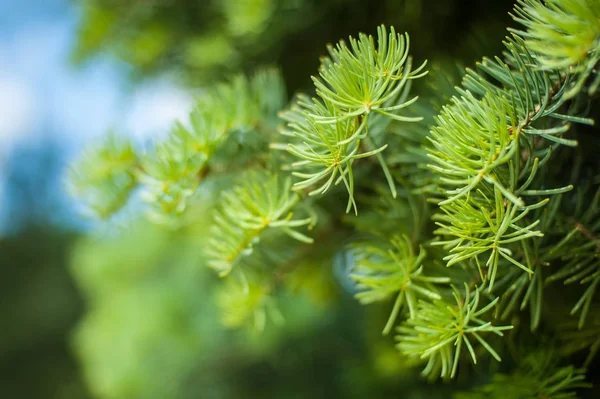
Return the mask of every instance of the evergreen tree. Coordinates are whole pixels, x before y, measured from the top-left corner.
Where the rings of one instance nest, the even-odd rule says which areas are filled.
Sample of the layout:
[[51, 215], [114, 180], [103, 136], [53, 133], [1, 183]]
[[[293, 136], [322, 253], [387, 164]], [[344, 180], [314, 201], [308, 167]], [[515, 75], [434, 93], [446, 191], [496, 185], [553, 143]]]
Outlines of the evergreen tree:
[[[134, 262], [140, 270], [127, 278], [144, 277], [157, 257], [169, 262], [159, 248], [170, 240], [194, 242], [186, 248], [194, 261], [177, 266], [181, 299], [175, 303], [161, 301], [160, 277], [141, 296], [166, 316], [197, 311], [182, 304], [203, 306], [203, 292], [190, 283], [198, 266], [207, 266], [223, 279], [209, 284], [225, 326], [268, 331], [288, 322], [285, 305], [300, 288], [313, 294], [336, 289], [321, 281], [333, 264], [340, 265], [342, 283], [354, 286], [356, 299], [373, 311], [384, 308], [389, 316], [380, 326], [370, 322], [360, 327], [393, 335], [403, 367], [416, 368], [443, 393], [451, 387], [457, 397], [570, 398], [587, 388], [586, 371], [600, 346], [598, 287], [600, 280], [600, 179], [594, 121], [597, 116], [600, 50], [600, 2], [596, 0], [522, 0], [513, 9], [514, 28], [509, 29], [502, 54], [483, 58], [474, 69], [467, 68], [454, 88], [451, 70], [436, 64], [428, 74], [427, 62], [412, 57], [410, 36], [380, 25], [375, 36], [359, 34], [329, 47], [313, 80], [314, 93], [296, 95], [288, 106], [282, 77], [275, 68], [262, 69], [248, 76], [240, 75], [204, 91], [185, 123], [175, 123], [168, 137], [143, 150], [115, 135], [89, 150], [73, 168], [70, 180], [72, 191], [86, 201], [92, 214], [105, 219], [121, 211], [138, 193], [151, 220], [162, 226]], [[98, 387], [112, 386], [97, 382], [106, 374], [93, 368], [109, 349], [92, 347], [95, 325], [90, 318], [84, 324], [83, 353]], [[182, 361], [181, 342], [194, 341], [194, 327], [185, 324], [166, 348], [174, 363], [164, 365], [169, 373], [185, 374]], [[91, 265], [97, 252], [85, 248], [75, 270], [93, 292]], [[119, 391], [118, 384], [99, 392], [102, 397], [150, 397]], [[154, 334], [160, 334], [161, 317], [143, 321]], [[157, 386], [152, 394], [165, 398], [164, 387]], [[453, 386], [438, 381], [459, 379]], [[413, 390], [427, 389], [414, 382]], [[96, 291], [91, 298], [107, 296]]]

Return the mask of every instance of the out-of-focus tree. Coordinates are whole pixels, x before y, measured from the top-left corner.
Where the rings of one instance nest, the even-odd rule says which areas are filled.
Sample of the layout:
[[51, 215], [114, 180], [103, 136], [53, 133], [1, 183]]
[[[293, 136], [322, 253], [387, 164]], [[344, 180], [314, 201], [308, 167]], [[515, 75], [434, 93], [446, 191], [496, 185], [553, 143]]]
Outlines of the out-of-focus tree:
[[507, 0], [485, 3], [474, 0], [382, 0], [378, 1], [346, 0], [76, 0], [82, 13], [77, 43], [72, 54], [75, 62], [80, 63], [98, 55], [109, 53], [131, 65], [132, 74], [138, 78], [166, 72], [176, 74], [190, 85], [202, 85], [217, 78], [222, 79], [240, 71], [249, 71], [266, 64], [275, 64], [281, 67], [289, 87], [293, 91], [306, 85], [308, 81], [305, 71], [315, 69], [327, 43], [333, 43], [358, 31], [373, 32], [375, 26], [381, 23], [397, 26], [410, 33], [420, 43], [415, 49], [415, 56], [424, 58], [432, 55], [462, 57], [471, 61], [474, 50], [478, 56], [491, 48], [499, 48], [498, 41], [508, 20], [506, 14], [513, 2]]

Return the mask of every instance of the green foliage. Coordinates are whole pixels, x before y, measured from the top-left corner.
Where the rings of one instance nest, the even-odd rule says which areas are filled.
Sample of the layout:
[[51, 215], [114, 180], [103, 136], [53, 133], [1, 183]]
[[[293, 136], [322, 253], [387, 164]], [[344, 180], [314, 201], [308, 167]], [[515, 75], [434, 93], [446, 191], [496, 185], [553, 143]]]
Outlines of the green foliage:
[[[557, 271], [546, 279], [547, 283], [563, 279], [565, 285], [577, 283], [586, 287], [583, 291], [580, 298], [570, 311], [572, 315], [580, 312], [578, 327], [583, 327], [597, 287], [600, 282], [600, 235], [600, 211], [598, 206], [600, 202], [600, 189], [597, 189], [589, 204], [584, 204], [583, 196], [592, 190], [581, 190], [577, 193], [579, 208], [570, 216], [554, 222], [561, 228], [560, 240], [548, 251], [545, 257], [546, 261], [557, 261], [562, 265]], [[567, 247], [571, 249], [567, 252], [561, 252]]]
[[90, 215], [102, 218], [106, 218], [119, 210], [127, 202], [132, 191], [137, 186], [137, 178], [136, 167], [138, 163], [138, 156], [130, 143], [119, 138], [115, 135], [111, 135], [102, 144], [87, 150], [81, 157], [75, 166], [69, 170], [69, 186], [71, 193], [83, 199], [88, 207]]
[[589, 388], [589, 384], [585, 384], [585, 370], [571, 366], [559, 367], [556, 363], [556, 356], [551, 352], [539, 350], [523, 358], [520, 367], [509, 375], [500, 373], [495, 374], [491, 382], [485, 385], [477, 387], [473, 392], [455, 394], [456, 399], [510, 398], [521, 399], [552, 398], [559, 399], [578, 398], [576, 391], [581, 388]]
[[279, 324], [283, 323], [283, 317], [277, 308], [273, 298], [269, 296], [266, 288], [256, 284], [247, 284], [244, 286], [229, 279], [218, 293], [217, 298], [217, 304], [221, 311], [223, 324], [228, 327], [240, 327], [247, 324], [251, 324], [256, 329], [260, 331], [264, 330], [267, 320], [267, 315], [274, 321]]
[[410, 318], [399, 328], [397, 337], [399, 350], [409, 357], [417, 357], [427, 361], [423, 374], [434, 376], [438, 375], [444, 378], [453, 378], [456, 374], [463, 345], [467, 348], [473, 363], [477, 363], [475, 350], [471, 341], [477, 342], [497, 360], [501, 361], [499, 355], [481, 335], [490, 332], [499, 336], [503, 336], [502, 331], [509, 329], [513, 326], [495, 326], [481, 317], [492, 309], [498, 299], [496, 299], [481, 308], [479, 290], [475, 289], [473, 293], [465, 283], [465, 296], [455, 289], [453, 295], [457, 306], [451, 306], [445, 301], [436, 300], [430, 301], [419, 301], [419, 305], [414, 317]]
[[[491, 362], [489, 382], [461, 398], [508, 394], [515, 398], [574, 397], [575, 390], [583, 387], [584, 372], [568, 357], [586, 347], [597, 352], [597, 316], [600, 235], [597, 146], [581, 146], [597, 139], [592, 116], [596, 116], [600, 35], [597, 2], [585, 0], [522, 0], [513, 17], [524, 29], [511, 30], [501, 57], [485, 58], [473, 69], [466, 69], [458, 86], [451, 89], [452, 73], [437, 71], [437, 89], [425, 91], [421, 102], [411, 93], [413, 82], [425, 76], [425, 63], [414, 69], [407, 36], [380, 25], [376, 38], [363, 34], [329, 47], [329, 56], [321, 60], [318, 77], [313, 77], [315, 96], [299, 94], [286, 110], [282, 81], [273, 70], [249, 79], [241, 77], [206, 91], [191, 116], [191, 128], [177, 123], [168, 139], [129, 163], [83, 180], [92, 194], [126, 173], [145, 185], [145, 198], [151, 203], [155, 220], [166, 220], [185, 232], [187, 228], [202, 236], [201, 263], [227, 279], [217, 295], [223, 323], [231, 327], [250, 325], [265, 332], [287, 317], [278, 307], [278, 293], [307, 280], [316, 266], [327, 274], [332, 264], [339, 280], [364, 304], [394, 302], [383, 333], [397, 327], [397, 348], [408, 364], [422, 364], [424, 377], [452, 379], [468, 371], [466, 364]], [[516, 354], [514, 348], [526, 340], [521, 327], [528, 324], [534, 336], [579, 337], [583, 346], [567, 346], [551, 361], [534, 352], [530, 357]], [[105, 164], [122, 158], [120, 150], [101, 150]], [[269, 19], [269, 7], [247, 16], [255, 22]], [[510, 360], [502, 372], [493, 373], [501, 356]], [[579, 313], [578, 324], [563, 323]], [[278, 111], [284, 126], [276, 128]], [[508, 383], [513, 391], [501, 390]]]
[[[131, 229], [127, 237], [92, 237], [79, 243], [76, 248], [73, 266], [76, 279], [85, 290], [89, 309], [86, 317], [75, 332], [74, 349], [90, 365], [84, 370], [87, 380], [97, 382], [90, 385], [93, 394], [100, 397], [137, 397], [158, 398], [168, 396], [177, 391], [177, 381], [192, 370], [195, 354], [209, 343], [197, 340], [198, 328], [206, 331], [208, 326], [194, 326], [194, 315], [198, 310], [188, 308], [191, 300], [198, 306], [205, 302], [195, 300], [198, 283], [192, 285], [188, 283], [191, 270], [189, 266], [179, 268], [168, 274], [163, 265], [175, 263], [188, 266], [194, 256], [188, 252], [178, 251], [171, 247], [167, 233], [145, 223]], [[139, 240], [144, 241], [144, 247], [131, 247]], [[156, 378], [158, 368], [165, 378]], [[130, 326], [125, 330], [121, 329], [125, 325]]]
[[535, 1], [522, 1], [522, 6], [515, 8], [515, 19], [527, 28], [527, 32], [518, 32], [526, 40], [525, 44], [531, 51], [536, 53], [538, 65], [545, 70], [567, 69], [570, 74], [574, 75], [573, 82], [565, 95], [568, 98], [575, 96], [582, 88], [588, 78], [593, 79], [587, 89], [593, 95], [600, 84], [600, 75], [597, 70], [596, 66], [600, 58], [598, 31], [600, 30], [600, 4], [593, 0], [584, 1], [570, 0], [550, 0], [543, 3]]
[[436, 233], [443, 237], [453, 237], [438, 243], [449, 249], [448, 265], [467, 260], [489, 269], [490, 290], [493, 286], [501, 258], [531, 273], [531, 269], [513, 256], [513, 248], [522, 241], [541, 236], [541, 232], [534, 229], [540, 222], [526, 217], [531, 211], [546, 204], [547, 199], [526, 204], [524, 197], [560, 194], [571, 189], [571, 186], [540, 190], [530, 189], [541, 165], [548, 161], [552, 151], [558, 144], [577, 145], [575, 141], [559, 137], [571, 127], [565, 120], [584, 123], [593, 123], [588, 119], [566, 116], [556, 112], [566, 100], [565, 93], [567, 82], [561, 75], [524, 67], [535, 61], [519, 35], [515, 34], [507, 42], [507, 57], [505, 61], [498, 58], [493, 62], [486, 59], [479, 65], [483, 75], [469, 70], [463, 82], [465, 90], [459, 90], [460, 97], [454, 97], [453, 104], [445, 108], [438, 117], [436, 126], [432, 127], [431, 169], [438, 177], [444, 199], [438, 203], [443, 214], [437, 216], [441, 228]]
[[190, 128], [185, 127], [180, 123], [175, 124], [171, 133], [164, 142], [157, 144], [153, 150], [143, 158], [141, 164], [144, 172], [142, 178], [146, 186], [145, 200], [153, 205], [158, 205], [158, 210], [152, 214], [159, 220], [163, 215], [181, 214], [186, 208], [188, 198], [195, 192], [200, 182], [214, 166], [216, 155], [233, 133], [239, 133], [244, 141], [261, 139], [260, 134], [256, 137], [256, 133], [261, 133], [259, 123], [267, 123], [272, 112], [283, 104], [285, 96], [278, 73], [272, 69], [258, 72], [251, 80], [239, 76], [232, 80], [230, 84], [219, 85], [199, 99], [195, 108], [190, 115]]
[[314, 225], [315, 219], [309, 216], [301, 219], [294, 218], [293, 210], [300, 200], [299, 195], [290, 191], [291, 185], [291, 180], [287, 179], [283, 182], [276, 176], [264, 176], [256, 175], [250, 177], [247, 183], [242, 186], [238, 186], [223, 194], [221, 208], [215, 215], [215, 222], [212, 228], [208, 252], [210, 258], [208, 265], [214, 269], [222, 276], [229, 274], [235, 265], [253, 252], [253, 248], [260, 240], [261, 234], [266, 230], [276, 230], [304, 243], [312, 243], [313, 239], [298, 231], [298, 227]]
[[370, 245], [358, 245], [353, 252], [356, 257], [355, 264], [351, 276], [363, 290], [355, 296], [360, 302], [366, 304], [386, 300], [393, 296], [397, 296], [389, 319], [384, 329], [384, 334], [389, 333], [402, 306], [406, 302], [411, 319], [416, 317], [418, 297], [422, 296], [434, 300], [440, 300], [441, 296], [431, 284], [436, 283], [449, 283], [450, 279], [446, 277], [431, 277], [423, 274], [423, 262], [427, 256], [425, 251], [421, 246], [419, 253], [415, 255], [410, 241], [405, 235], [391, 240], [391, 248], [381, 248]]
[[[217, 85], [198, 98], [195, 108], [190, 114], [189, 126], [177, 122], [164, 140], [155, 144], [153, 148], [142, 154], [137, 154], [130, 144], [111, 137], [103, 146], [89, 150], [74, 166], [71, 181], [75, 195], [82, 197], [99, 216], [106, 218], [120, 209], [128, 199], [131, 192], [137, 185], [143, 185], [142, 198], [151, 205], [149, 214], [156, 222], [173, 223], [187, 208], [189, 199], [196, 191], [201, 181], [212, 171], [222, 173], [236, 164], [227, 160], [224, 166], [222, 158], [229, 155], [225, 151], [232, 143], [247, 146], [246, 151], [257, 151], [266, 146], [274, 113], [284, 105], [285, 93], [279, 73], [273, 69], [266, 69], [256, 73], [250, 80], [240, 75], [236, 77], [229, 83]], [[237, 158], [242, 162], [247, 161], [238, 151]]]
[[344, 183], [349, 195], [347, 213], [352, 207], [357, 213], [357, 207], [354, 197], [354, 180], [353, 163], [362, 158], [376, 156], [385, 173], [392, 192], [396, 196], [395, 186], [386, 162], [381, 153], [388, 145], [376, 146], [373, 136], [385, 127], [385, 122], [373, 120], [379, 115], [396, 121], [415, 122], [423, 118], [401, 116], [395, 112], [414, 103], [418, 98], [407, 99], [412, 80], [425, 76], [425, 63], [413, 70], [409, 54], [408, 35], [402, 36], [391, 29], [390, 35], [382, 25], [378, 30], [377, 47], [372, 36], [361, 34], [358, 39], [350, 38], [350, 47], [343, 42], [329, 49], [330, 56], [323, 59], [319, 71], [320, 78], [313, 78], [318, 98], [300, 96], [292, 108], [281, 115], [289, 128], [282, 131], [283, 135], [291, 138], [291, 143], [274, 145], [273, 148], [286, 149], [299, 160], [290, 165], [291, 169], [301, 169], [291, 174], [302, 179], [293, 186], [299, 190], [308, 189], [310, 195], [324, 194], [333, 184]]
[[266, 57], [270, 54], [280, 52], [283, 40], [319, 20], [322, 10], [338, 6], [337, 1], [318, 2], [314, 0], [150, 0], [141, 4], [134, 1], [88, 0], [81, 2], [81, 21], [79, 25], [79, 33], [72, 57], [75, 62], [81, 63], [103, 51], [111, 54], [135, 67], [135, 72], [141, 75], [151, 75], [163, 70], [180, 72], [187, 81], [207, 83], [216, 77], [222, 78], [228, 74], [237, 72], [247, 64]]
[[[204, 238], [198, 235], [176, 233], [143, 220], [136, 220], [125, 234], [90, 236], [77, 243], [72, 264], [74, 277], [84, 292], [87, 310], [74, 333], [73, 348], [85, 366], [83, 371], [93, 397], [130, 399], [145, 398], [195, 398], [199, 396], [243, 398], [261, 394], [259, 389], [248, 393], [243, 380], [234, 385], [223, 376], [223, 368], [237, 378], [249, 378], [244, 370], [249, 367], [265, 367], [273, 353], [280, 351], [297, 356], [302, 352], [283, 343], [318, 329], [329, 314], [300, 291], [286, 302], [280, 294], [268, 291], [251, 282], [246, 289], [235, 280], [215, 281], [214, 273], [205, 266], [204, 260], [199, 267], [198, 249]], [[245, 323], [260, 329], [260, 323], [270, 321], [262, 334], [247, 334], [244, 330], [232, 331], [228, 328]], [[279, 314], [279, 307], [285, 315], [284, 325]], [[267, 320], [261, 318], [262, 309], [266, 312]], [[209, 223], [208, 214], [200, 223]]]
[[573, 319], [569, 319], [558, 324], [558, 335], [561, 341], [560, 354], [564, 356], [571, 356], [577, 353], [587, 353], [587, 357], [583, 367], [587, 367], [594, 359], [600, 347], [600, 316], [597, 304], [594, 308], [590, 309], [588, 319], [585, 328], [581, 328], [579, 322]]

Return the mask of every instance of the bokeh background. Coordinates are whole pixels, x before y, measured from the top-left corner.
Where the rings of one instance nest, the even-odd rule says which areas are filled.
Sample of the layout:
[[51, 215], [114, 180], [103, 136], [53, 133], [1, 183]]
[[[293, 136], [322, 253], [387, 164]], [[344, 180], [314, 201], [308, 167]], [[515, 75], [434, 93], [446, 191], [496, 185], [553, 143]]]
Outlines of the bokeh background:
[[[390, 340], [379, 337], [380, 314], [370, 307], [368, 313], [353, 300], [342, 273], [333, 264], [305, 270], [290, 283], [312, 287], [281, 303], [287, 323], [259, 334], [222, 328], [214, 303], [212, 272], [197, 269], [193, 248], [194, 234], [178, 237], [146, 223], [132, 210], [121, 220], [100, 224], [82, 217], [79, 205], [66, 193], [64, 180], [69, 163], [87, 146], [111, 130], [144, 144], [166, 133], [174, 120], [187, 117], [194, 95], [211, 82], [264, 65], [281, 67], [289, 93], [310, 89], [310, 74], [314, 74], [327, 44], [360, 32], [373, 33], [378, 24], [385, 23], [410, 34], [416, 59], [430, 58], [434, 65], [471, 65], [482, 56], [499, 53], [513, 1], [444, 0], [0, 0], [0, 299], [0, 398], [166, 398], [363, 397], [444, 398], [444, 391], [429, 391], [425, 382], [415, 384], [416, 374], [403, 368]], [[125, 238], [114, 238], [126, 228]]]

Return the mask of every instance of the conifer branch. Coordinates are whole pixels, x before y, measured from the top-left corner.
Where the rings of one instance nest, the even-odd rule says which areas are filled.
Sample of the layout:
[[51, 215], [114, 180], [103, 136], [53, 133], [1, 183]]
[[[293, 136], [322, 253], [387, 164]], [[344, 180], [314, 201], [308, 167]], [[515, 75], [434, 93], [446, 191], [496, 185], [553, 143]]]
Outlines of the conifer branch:
[[452, 378], [456, 375], [459, 360], [464, 346], [468, 351], [472, 360], [476, 365], [477, 359], [473, 345], [476, 341], [483, 346], [496, 360], [500, 361], [499, 355], [481, 335], [487, 331], [499, 336], [503, 336], [503, 331], [512, 329], [512, 326], [494, 326], [490, 321], [486, 321], [483, 316], [495, 306], [497, 299], [480, 308], [480, 296], [478, 288], [473, 293], [465, 283], [465, 296], [455, 289], [453, 295], [456, 302], [456, 306], [449, 306], [445, 301], [435, 300], [431, 302], [420, 300], [415, 318], [409, 318], [398, 330], [398, 349], [407, 356], [414, 357], [428, 361], [422, 373], [426, 375], [438, 375], [443, 378]]
[[[425, 76], [425, 63], [414, 68], [407, 36], [379, 26], [376, 39], [363, 34], [331, 47], [313, 80], [316, 96], [298, 95], [284, 112], [285, 95], [280, 76], [271, 70], [249, 79], [241, 77], [213, 88], [200, 98], [187, 126], [176, 124], [167, 139], [143, 154], [128, 143], [111, 140], [89, 153], [72, 170], [73, 189], [103, 218], [119, 210], [137, 186], [143, 186], [143, 197], [151, 204], [154, 220], [170, 221], [183, 215], [198, 188], [219, 170], [233, 170], [223, 191], [210, 193], [219, 203], [207, 228], [210, 236], [200, 250], [211, 268], [227, 278], [217, 298], [226, 325], [234, 327], [249, 323], [261, 330], [268, 319], [281, 320], [274, 298], [274, 287], [307, 255], [304, 244], [315, 243], [309, 252], [343, 253], [353, 260], [350, 276], [358, 288], [357, 299], [364, 304], [394, 300], [383, 334], [390, 332], [398, 320], [397, 347], [406, 357], [425, 362], [423, 376], [455, 378], [466, 356], [475, 364], [482, 352], [499, 361], [503, 340], [490, 341], [514, 326], [498, 324], [500, 320], [521, 321], [519, 312], [529, 308], [529, 328], [536, 334], [554, 321], [546, 316], [550, 288], [575, 287], [569, 309], [579, 320], [556, 334], [578, 338], [595, 353], [600, 342], [587, 333], [597, 331], [597, 294], [600, 278], [600, 190], [574, 170], [569, 181], [556, 163], [573, 155], [580, 145], [582, 128], [594, 125], [589, 106], [600, 84], [600, 2], [589, 0], [521, 0], [513, 14], [522, 29], [511, 29], [501, 57], [485, 58], [473, 69], [468, 69], [449, 102], [441, 108], [422, 104], [411, 94], [412, 82]], [[516, 372], [496, 375], [490, 383], [460, 397], [483, 397], [510, 382], [519, 397], [573, 397], [575, 389], [583, 387], [584, 370], [536, 356], [518, 360]], [[350, 228], [334, 235], [337, 224], [314, 239], [307, 234], [316, 224], [316, 210]], [[349, 196], [344, 215], [335, 196], [323, 195], [342, 185]], [[277, 112], [284, 123], [278, 140], [271, 136]], [[566, 346], [566, 355], [582, 348]], [[384, 173], [373, 177], [373, 164]], [[349, 251], [342, 245], [352, 239]], [[358, 203], [366, 209], [358, 215]]]
[[75, 165], [70, 168], [68, 184], [72, 194], [82, 199], [90, 210], [90, 215], [105, 219], [123, 207], [138, 184], [137, 173], [136, 173], [139, 163], [138, 155], [131, 144], [127, 141], [117, 138], [115, 134], [110, 134], [101, 145], [87, 149]]
[[420, 247], [418, 255], [414, 253], [411, 241], [405, 236], [392, 239], [390, 248], [381, 248], [372, 244], [356, 245], [353, 252], [356, 258], [351, 276], [361, 290], [355, 297], [364, 304], [387, 300], [391, 297], [396, 297], [392, 311], [383, 332], [384, 336], [390, 332], [402, 307], [406, 302], [410, 318], [416, 317], [418, 298], [423, 297], [433, 300], [440, 300], [441, 297], [433, 284], [446, 284], [450, 282], [449, 277], [434, 277], [423, 274], [423, 262], [426, 256], [424, 248]]
[[[299, 96], [293, 106], [281, 114], [281, 118], [288, 123], [281, 133], [289, 140], [287, 144], [274, 143], [271, 148], [287, 150], [299, 160], [291, 164], [292, 174], [302, 180], [294, 184], [294, 190], [309, 190], [309, 195], [325, 194], [333, 185], [343, 183], [349, 195], [346, 213], [353, 209], [357, 213], [357, 205], [354, 196], [354, 178], [353, 163], [362, 158], [376, 156], [386, 176], [391, 192], [395, 195], [395, 186], [385, 159], [381, 154], [388, 145], [375, 146], [372, 139], [373, 135], [381, 135], [383, 127], [391, 120], [406, 122], [417, 122], [423, 118], [402, 116], [396, 112], [413, 104], [418, 98], [408, 99], [411, 81], [426, 76], [425, 63], [413, 70], [412, 59], [408, 54], [409, 48], [408, 35], [398, 35], [392, 27], [388, 35], [386, 27], [382, 26], [378, 28], [377, 44], [372, 36], [360, 34], [358, 39], [349, 38], [350, 46], [342, 42], [329, 47], [329, 57], [323, 58], [318, 77], [312, 77], [318, 97]], [[361, 144], [364, 139], [373, 149], [365, 150]]]
[[[570, 85], [573, 80], [582, 79], [586, 71], [576, 68], [566, 74], [541, 56], [538, 50], [545, 37], [549, 41], [548, 46], [556, 45], [555, 38], [548, 29], [553, 23], [562, 24], [554, 19], [555, 2], [549, 2], [545, 5], [536, 1], [525, 1], [522, 8], [516, 8], [521, 17], [515, 18], [526, 25], [527, 31], [514, 31], [505, 43], [507, 49], [504, 59], [496, 57], [494, 61], [486, 58], [478, 65], [479, 71], [468, 70], [461, 87], [449, 106], [444, 107], [431, 131], [430, 168], [437, 177], [442, 198], [438, 203], [441, 212], [435, 217], [441, 228], [435, 232], [442, 238], [437, 244], [443, 245], [450, 253], [446, 258], [448, 266], [465, 261], [474, 263], [481, 272], [482, 267], [489, 268], [489, 290], [493, 289], [501, 258], [531, 274], [531, 268], [513, 255], [518, 249], [519, 242], [542, 236], [542, 232], [534, 229], [541, 221], [529, 219], [528, 213], [547, 204], [548, 198], [526, 205], [526, 197], [555, 195], [569, 191], [573, 186], [531, 190], [530, 185], [558, 145], [575, 146], [577, 141], [562, 137], [568, 132], [572, 122], [590, 124], [594, 122], [578, 115], [567, 116], [559, 111], [566, 108], [568, 100], [577, 94], [582, 84]], [[526, 24], [523, 19], [527, 14], [531, 19]], [[583, 5], [576, 10], [582, 12], [587, 9]], [[596, 37], [600, 37], [600, 30], [596, 30]], [[564, 33], [558, 25], [556, 31]]]
[[265, 142], [269, 139], [264, 132], [256, 132], [258, 126], [272, 124], [276, 112], [282, 108], [285, 100], [285, 91], [279, 72], [273, 69], [265, 69], [257, 73], [250, 80], [240, 75], [226, 83], [217, 85], [198, 98], [189, 118], [189, 127], [177, 121], [168, 136], [145, 153], [141, 154], [134, 150], [131, 144], [118, 142], [112, 138], [104, 145], [89, 150], [73, 168], [71, 181], [75, 194], [81, 196], [102, 217], [108, 217], [122, 207], [135, 187], [143, 185], [143, 197], [151, 207], [149, 214], [156, 222], [173, 223], [186, 209], [190, 198], [196, 191], [200, 183], [210, 171], [213, 163], [234, 133], [244, 135], [248, 150], [257, 149], [249, 144], [255, 142]]
[[298, 231], [298, 227], [307, 226], [312, 227], [317, 222], [313, 216], [295, 220], [293, 211], [300, 198], [298, 194], [291, 192], [291, 179], [285, 179], [282, 183], [277, 175], [272, 176], [255, 174], [249, 177], [245, 184], [235, 187], [230, 191], [223, 193], [221, 206], [214, 218], [214, 224], [211, 229], [211, 238], [208, 244], [207, 253], [210, 259], [208, 265], [218, 272], [221, 277], [230, 273], [235, 265], [243, 258], [252, 254], [254, 246], [259, 243], [262, 234], [267, 230], [277, 230], [303, 243], [312, 243], [313, 239]]
[[591, 384], [585, 383], [585, 369], [569, 366], [561, 367], [557, 365], [556, 355], [550, 351], [537, 350], [524, 358], [520, 367], [511, 374], [495, 373], [492, 381], [485, 385], [477, 387], [472, 392], [466, 392], [455, 395], [455, 399], [521, 398], [525, 399], [550, 398], [562, 399], [577, 398], [577, 390], [584, 388], [590, 388]]

